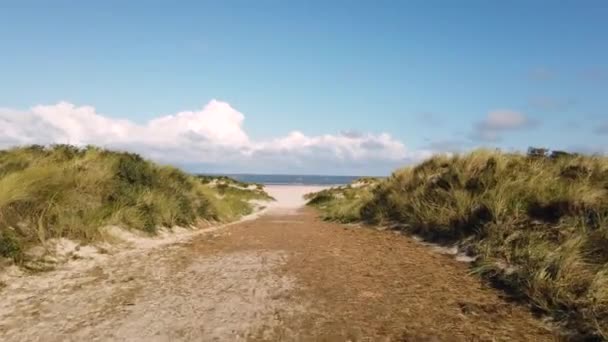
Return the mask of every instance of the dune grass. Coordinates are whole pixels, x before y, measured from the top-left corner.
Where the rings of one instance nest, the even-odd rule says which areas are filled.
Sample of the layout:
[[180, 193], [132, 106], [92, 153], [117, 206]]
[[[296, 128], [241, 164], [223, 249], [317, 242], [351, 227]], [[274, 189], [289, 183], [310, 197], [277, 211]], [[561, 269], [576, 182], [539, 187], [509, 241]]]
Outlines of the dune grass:
[[32, 245], [44, 243], [47, 239], [62, 237], [88, 242], [101, 238], [101, 226], [117, 225], [154, 234], [159, 227], [190, 226], [200, 220], [229, 221], [251, 212], [252, 208], [248, 201], [252, 199], [267, 199], [268, 195], [261, 189], [251, 190], [235, 187], [233, 191], [225, 192], [173, 167], [157, 165], [135, 154], [114, 152], [91, 146], [82, 148], [66, 145], [57, 145], [52, 147], [32, 146], [0, 151], [0, 256], [19, 262], [23, 259], [25, 250]]
[[496, 151], [478, 150], [466, 155], [436, 156], [416, 166], [398, 170], [390, 177], [374, 185], [360, 188], [341, 188], [309, 195], [310, 204], [319, 207], [327, 219], [342, 221], [360, 220], [368, 223], [386, 225], [396, 223], [406, 231], [439, 243], [456, 244], [478, 259], [473, 265], [474, 271], [509, 291], [512, 295], [530, 302], [535, 308], [553, 316], [557, 322], [583, 336], [598, 339], [608, 339], [608, 157], [572, 155], [557, 152], [547, 156], [545, 150], [532, 149], [528, 155], [503, 153]]
[[266, 193], [262, 184], [250, 183], [243, 182], [223, 175], [214, 176], [204, 175], [197, 175], [196, 177], [204, 184], [216, 189], [221, 196], [233, 196], [249, 200], [275, 200], [271, 196]]
[[353, 181], [353, 185], [349, 185], [334, 187], [305, 195], [305, 197], [308, 201], [308, 205], [317, 207], [321, 209], [321, 214], [324, 219], [337, 221], [343, 223], [350, 223], [362, 220], [361, 213], [361, 208], [373, 199], [372, 189], [380, 182], [376, 179], [367, 177]]

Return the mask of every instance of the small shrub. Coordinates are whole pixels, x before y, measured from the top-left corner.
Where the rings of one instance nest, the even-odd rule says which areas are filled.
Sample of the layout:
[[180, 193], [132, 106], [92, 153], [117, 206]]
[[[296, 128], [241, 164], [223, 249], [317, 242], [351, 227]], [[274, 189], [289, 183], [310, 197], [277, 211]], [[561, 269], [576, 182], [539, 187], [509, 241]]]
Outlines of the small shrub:
[[0, 256], [7, 258], [14, 259], [19, 259], [22, 253], [22, 249], [20, 244], [17, 238], [14, 233], [12, 233], [8, 230], [0, 230]]
[[528, 157], [538, 158], [541, 157], [546, 157], [549, 150], [545, 148], [540, 148], [530, 147], [528, 150]]
[[149, 163], [147, 163], [139, 156], [135, 154], [123, 153], [118, 156], [117, 171], [117, 177], [122, 181], [130, 185], [147, 186], [151, 186], [154, 177], [153, 170]]

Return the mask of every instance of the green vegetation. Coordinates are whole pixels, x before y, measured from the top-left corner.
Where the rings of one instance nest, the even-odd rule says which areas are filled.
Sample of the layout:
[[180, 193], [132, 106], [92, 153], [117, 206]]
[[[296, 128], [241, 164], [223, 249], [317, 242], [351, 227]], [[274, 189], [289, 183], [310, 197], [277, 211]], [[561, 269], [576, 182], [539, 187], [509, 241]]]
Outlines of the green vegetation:
[[341, 186], [323, 190], [319, 192], [305, 195], [309, 205], [320, 208], [324, 219], [337, 221], [343, 223], [348, 223], [361, 221], [361, 208], [373, 199], [373, 195], [372, 191], [376, 185], [380, 183], [379, 179], [368, 177], [355, 180], [352, 185]]
[[91, 146], [82, 148], [66, 145], [56, 145], [51, 147], [33, 146], [0, 151], [0, 256], [12, 259], [17, 262], [22, 261], [25, 251], [29, 246], [42, 243], [51, 238], [63, 237], [89, 242], [103, 237], [100, 228], [109, 225], [117, 225], [154, 234], [159, 227], [188, 226], [196, 224], [199, 220], [222, 221], [233, 220], [252, 211], [249, 201], [255, 199], [264, 200], [270, 198], [261, 188], [251, 190], [233, 185], [229, 190], [206, 183], [173, 167], [156, 165], [135, 154], [114, 152]]
[[265, 192], [263, 184], [248, 183], [242, 182], [226, 176], [220, 175], [216, 176], [202, 175], [195, 176], [204, 184], [216, 189], [221, 196], [232, 196], [248, 200], [275, 200]]
[[434, 157], [416, 166], [398, 170], [390, 177], [373, 185], [358, 188], [344, 187], [309, 195], [310, 204], [320, 208], [327, 219], [346, 221], [360, 220], [368, 223], [385, 225], [397, 223], [406, 232], [419, 235], [434, 242], [450, 244], [457, 243], [461, 248], [477, 258], [473, 266], [475, 271], [520, 299], [528, 300], [535, 308], [551, 315], [566, 328], [576, 331], [583, 336], [599, 339], [608, 339], [608, 157], [572, 155], [557, 151], [549, 155], [545, 149], [530, 149], [528, 155], [502, 153], [497, 151], [480, 150], [464, 155]]

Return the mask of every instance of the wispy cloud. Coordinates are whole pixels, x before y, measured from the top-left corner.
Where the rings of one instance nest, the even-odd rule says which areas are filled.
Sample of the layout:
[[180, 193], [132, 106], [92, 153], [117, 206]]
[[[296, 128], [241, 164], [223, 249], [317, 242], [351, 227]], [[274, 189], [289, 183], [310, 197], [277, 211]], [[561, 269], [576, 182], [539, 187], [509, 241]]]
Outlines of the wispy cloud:
[[566, 150], [572, 152], [593, 155], [608, 155], [608, 147], [604, 146], [583, 145], [577, 144], [579, 145], [573, 145], [569, 146]]
[[519, 130], [537, 126], [538, 122], [528, 117], [521, 112], [510, 110], [496, 110], [488, 113], [486, 117], [480, 121], [474, 124], [473, 131], [470, 136], [473, 140], [477, 140], [489, 142], [493, 142], [500, 141], [504, 132]]
[[530, 107], [537, 110], [557, 112], [561, 112], [566, 111], [572, 108], [576, 103], [575, 99], [567, 98], [557, 98], [546, 96], [536, 96], [538, 97], [533, 97], [528, 100], [528, 103]]
[[528, 77], [532, 80], [537, 81], [549, 81], [553, 80], [557, 78], [557, 74], [553, 71], [547, 68], [543, 67], [538, 67], [533, 69], [528, 73]]
[[211, 100], [202, 110], [186, 111], [160, 117], [141, 124], [126, 120], [113, 118], [97, 113], [93, 106], [77, 106], [68, 102], [62, 102], [52, 105], [40, 105], [25, 111], [0, 108], [0, 148], [28, 144], [68, 143], [78, 145], [92, 144], [137, 152], [158, 161], [183, 164], [229, 165], [235, 170], [251, 171], [267, 170], [274, 165], [339, 165], [344, 168], [356, 169], [361, 164], [376, 163], [392, 167], [410, 161], [415, 161], [430, 155], [429, 151], [408, 149], [402, 142], [385, 133], [375, 134], [360, 132], [347, 132], [310, 136], [296, 130], [279, 138], [263, 140], [252, 140], [242, 126], [246, 117], [226, 102]]
[[433, 140], [429, 142], [426, 148], [433, 151], [442, 153], [444, 152], [455, 153], [459, 153], [467, 150], [471, 148], [470, 143], [462, 139], [452, 138], [447, 139]]
[[595, 133], [599, 135], [608, 135], [608, 121], [607, 121], [597, 125], [594, 130]]
[[432, 112], [422, 112], [415, 115], [418, 121], [426, 125], [433, 126], [442, 125], [442, 121], [440, 116], [436, 113]]
[[608, 82], [608, 67], [598, 66], [597, 67], [587, 68], [588, 69], [582, 71], [581, 73], [581, 77], [585, 80], [593, 82], [602, 82], [600, 83]]

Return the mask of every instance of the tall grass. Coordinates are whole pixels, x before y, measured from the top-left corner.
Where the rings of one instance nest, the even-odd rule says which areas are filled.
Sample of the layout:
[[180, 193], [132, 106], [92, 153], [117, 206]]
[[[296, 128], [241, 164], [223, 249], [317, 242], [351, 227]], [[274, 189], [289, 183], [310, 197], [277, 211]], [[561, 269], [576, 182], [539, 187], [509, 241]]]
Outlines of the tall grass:
[[82, 148], [66, 145], [57, 145], [52, 147], [32, 146], [0, 151], [0, 256], [11, 258], [16, 261], [21, 261], [28, 246], [45, 242], [49, 238], [64, 237], [86, 241], [91, 241], [101, 237], [100, 228], [106, 225], [117, 225], [153, 233], [160, 227], [187, 226], [194, 224], [199, 220], [211, 220], [224, 221], [236, 218], [251, 211], [248, 200], [267, 196], [262, 190], [221, 193], [214, 187], [205, 184], [197, 178], [172, 167], [155, 165], [135, 154], [114, 152], [91, 146]]
[[308, 205], [314, 206], [321, 209], [323, 219], [334, 220], [344, 223], [356, 222], [361, 220], [361, 208], [373, 199], [371, 188], [377, 184], [378, 180], [370, 178], [364, 178], [353, 182], [355, 186], [347, 185], [322, 190], [318, 192], [305, 195], [305, 197], [308, 201]]
[[608, 339], [608, 158], [597, 156], [585, 156], [554, 153], [551, 157], [537, 150], [527, 155], [478, 150], [466, 155], [436, 156], [416, 166], [398, 170], [390, 177], [371, 188], [360, 190], [368, 200], [363, 204], [347, 200], [356, 196], [338, 198], [336, 190], [328, 197], [327, 192], [310, 196], [311, 202], [325, 198], [322, 208], [327, 219], [341, 220], [345, 218], [336, 206], [359, 208], [357, 214], [347, 213], [346, 218], [357, 217], [366, 222], [376, 224], [398, 223], [407, 231], [441, 243], [456, 243], [478, 257], [474, 265], [475, 271], [519, 297], [528, 300], [538, 309], [550, 314], [567, 328], [574, 329], [583, 335], [601, 339]]

